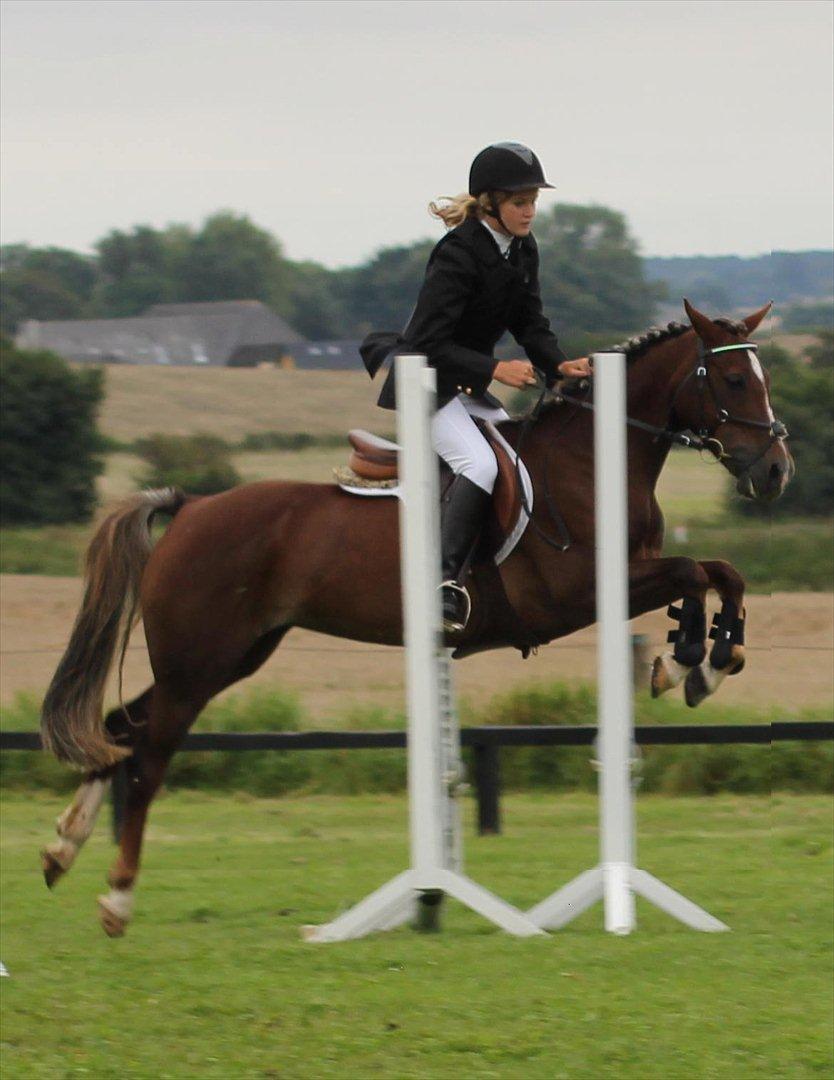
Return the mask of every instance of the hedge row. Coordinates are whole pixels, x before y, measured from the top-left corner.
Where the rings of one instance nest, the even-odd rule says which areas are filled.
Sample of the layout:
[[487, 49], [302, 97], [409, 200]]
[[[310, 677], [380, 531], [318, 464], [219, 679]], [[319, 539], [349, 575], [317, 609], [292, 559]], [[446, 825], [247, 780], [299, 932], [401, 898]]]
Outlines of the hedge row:
[[[339, 794], [404, 791], [406, 784], [405, 752], [397, 750], [335, 750], [331, 751], [185, 752], [175, 755], [168, 774], [168, 787], [247, 792], [258, 796], [276, 796], [299, 791]], [[743, 745], [645, 747], [638, 768], [642, 792], [707, 795], [722, 792], [764, 794], [773, 791], [830, 792], [834, 789], [834, 745], [823, 743], [783, 743], [768, 747]], [[595, 699], [591, 688], [572, 688], [559, 683], [538, 685], [500, 697], [481, 710], [462, 709], [464, 724], [552, 724], [579, 725], [595, 723]], [[505, 789], [593, 790], [597, 782], [587, 747], [504, 747], [500, 758]], [[211, 705], [198, 723], [201, 731], [284, 731], [312, 728], [295, 697], [283, 692], [257, 690]], [[2, 786], [69, 793], [79, 778], [43, 753], [6, 751], [0, 761]], [[392, 730], [404, 727], [403, 714], [368, 708], [316, 726], [354, 730]], [[5, 730], [32, 730], [38, 726], [38, 704], [33, 697], [22, 697], [2, 715]], [[680, 723], [680, 712], [674, 703], [637, 699], [637, 723]], [[778, 717], [760, 711], [735, 709], [708, 716], [708, 722], [763, 723]], [[803, 714], [803, 719], [827, 719], [830, 709]]]

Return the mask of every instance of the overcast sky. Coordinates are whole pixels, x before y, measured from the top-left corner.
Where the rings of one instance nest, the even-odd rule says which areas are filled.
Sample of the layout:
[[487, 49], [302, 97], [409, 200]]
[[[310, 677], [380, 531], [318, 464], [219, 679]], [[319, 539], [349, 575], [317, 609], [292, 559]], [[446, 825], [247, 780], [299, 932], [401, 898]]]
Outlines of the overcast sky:
[[832, 247], [832, 4], [827, 0], [752, 0], [469, 2], [217, 0], [4, 0], [2, 34], [2, 240], [87, 250], [111, 228], [199, 221], [219, 207], [244, 212], [281, 239], [288, 256], [336, 266], [359, 262], [379, 247], [442, 234], [425, 210], [429, 198], [464, 190], [473, 154], [491, 141], [519, 140], [536, 149], [556, 190], [541, 201], [598, 202], [624, 211], [645, 255], [750, 253]]

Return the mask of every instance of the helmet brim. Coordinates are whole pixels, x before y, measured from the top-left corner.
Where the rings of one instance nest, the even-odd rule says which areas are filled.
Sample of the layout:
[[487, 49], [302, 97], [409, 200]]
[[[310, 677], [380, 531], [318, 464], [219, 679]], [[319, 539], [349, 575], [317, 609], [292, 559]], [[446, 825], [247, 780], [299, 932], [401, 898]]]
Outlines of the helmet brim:
[[[519, 191], [538, 189], [548, 189], [555, 190], [555, 186], [547, 182], [532, 183], [528, 182], [522, 183], [516, 185], [504, 186], [494, 189], [505, 192], [512, 193]], [[469, 194], [476, 198], [481, 194], [485, 194], [487, 191], [481, 191], [477, 193], [471, 192]]]
[[512, 192], [535, 189], [555, 189], [555, 186], [547, 182], [542, 182], [533, 184], [529, 183], [520, 184], [501, 188], [500, 190]]

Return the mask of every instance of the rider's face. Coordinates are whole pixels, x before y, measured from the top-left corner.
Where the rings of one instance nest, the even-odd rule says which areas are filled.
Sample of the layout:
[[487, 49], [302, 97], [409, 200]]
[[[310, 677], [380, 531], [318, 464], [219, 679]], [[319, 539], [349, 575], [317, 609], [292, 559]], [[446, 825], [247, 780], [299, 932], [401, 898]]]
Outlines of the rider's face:
[[500, 204], [500, 211], [505, 231], [516, 237], [523, 237], [529, 235], [536, 212], [536, 206], [538, 195], [538, 189], [513, 193]]

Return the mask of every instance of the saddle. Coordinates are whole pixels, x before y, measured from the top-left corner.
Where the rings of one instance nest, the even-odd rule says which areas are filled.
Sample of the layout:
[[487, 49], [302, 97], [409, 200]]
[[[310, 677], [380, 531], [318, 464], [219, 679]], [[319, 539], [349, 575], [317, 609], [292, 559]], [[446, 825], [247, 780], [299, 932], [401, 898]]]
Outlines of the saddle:
[[[518, 521], [522, 506], [515, 463], [508, 452], [505, 443], [491, 422], [477, 419], [475, 420], [494, 453], [498, 464], [498, 474], [494, 490], [492, 507], [496, 522], [503, 536], [509, 536]], [[357, 476], [365, 480], [380, 482], [395, 482], [398, 478], [398, 456], [399, 448], [396, 444], [358, 428], [347, 433], [351, 449], [348, 467]], [[443, 476], [443, 489], [451, 478], [451, 470], [443, 463], [443, 468], [448, 474]]]
[[[511, 554], [526, 529], [533, 500], [533, 489], [529, 474], [522, 461], [517, 464], [513, 449], [490, 421], [473, 418], [495, 454], [498, 465], [498, 474], [492, 498], [492, 512], [488, 514], [483, 533], [474, 557], [480, 568], [479, 591], [482, 603], [499, 613], [507, 631], [509, 642], [527, 658], [542, 642], [521, 620], [507, 597], [498, 567]], [[396, 496], [399, 490], [398, 461], [399, 445], [362, 430], [351, 430], [348, 435], [351, 451], [349, 466], [334, 470], [339, 487], [354, 495]], [[445, 492], [453, 477], [452, 470], [439, 458], [441, 469], [441, 492]], [[453, 656], [460, 659], [476, 649], [462, 644], [456, 647]], [[525, 491], [526, 499], [522, 501], [521, 490]]]

